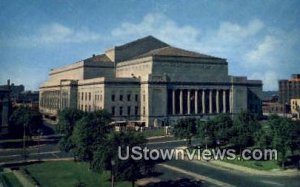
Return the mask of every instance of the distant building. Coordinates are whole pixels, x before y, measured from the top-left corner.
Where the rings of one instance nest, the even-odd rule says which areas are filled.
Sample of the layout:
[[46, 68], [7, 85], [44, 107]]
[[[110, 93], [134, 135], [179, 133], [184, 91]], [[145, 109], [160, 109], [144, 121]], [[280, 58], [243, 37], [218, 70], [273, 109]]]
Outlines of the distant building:
[[290, 80], [279, 80], [279, 102], [282, 104], [290, 105], [290, 100], [293, 99], [300, 99], [300, 74], [293, 74]]
[[14, 102], [14, 106], [24, 106], [29, 107], [34, 109], [38, 109], [39, 105], [39, 92], [37, 91], [27, 91], [20, 93]]
[[[14, 85], [14, 83], [13, 83], [9, 85], [10, 89], [10, 97], [13, 101], [14, 100], [19, 97], [19, 96], [23, 91], [24, 93], [25, 87], [22, 85]], [[0, 89], [3, 88], [1, 89], [6, 89], [7, 87], [7, 85], [0, 85]]]
[[203, 54], [174, 47], [167, 44], [151, 36], [143, 38], [120, 46], [119, 45], [107, 50], [104, 54], [96, 55], [84, 60], [56, 69], [52, 69], [49, 73], [49, 79], [40, 86], [40, 111], [46, 116], [55, 117], [58, 111], [66, 107], [77, 108], [84, 111], [93, 111], [101, 109], [105, 109], [110, 112], [116, 121], [137, 121], [148, 126], [158, 126], [164, 124], [172, 123], [181, 118], [188, 117], [210, 117], [220, 113], [235, 114], [247, 110], [260, 115], [262, 114], [262, 80], [249, 80], [245, 77], [229, 76], [228, 71], [228, 63], [226, 59]]
[[8, 85], [4, 85], [0, 86], [0, 134], [6, 134], [8, 131], [8, 123], [9, 117], [11, 110], [11, 100], [10, 95], [11, 91], [10, 86], [10, 82], [8, 79], [7, 84]]
[[291, 99], [290, 105], [291, 107], [291, 113], [294, 118], [299, 119], [300, 119], [300, 99]]

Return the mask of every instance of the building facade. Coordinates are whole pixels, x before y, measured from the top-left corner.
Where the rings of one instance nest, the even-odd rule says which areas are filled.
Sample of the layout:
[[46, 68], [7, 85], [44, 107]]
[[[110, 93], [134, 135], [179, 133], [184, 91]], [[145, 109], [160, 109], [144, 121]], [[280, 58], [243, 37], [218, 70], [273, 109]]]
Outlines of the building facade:
[[291, 99], [290, 105], [291, 107], [291, 111], [292, 117], [297, 118], [295, 119], [300, 119], [300, 99]]
[[55, 117], [58, 111], [66, 107], [77, 108], [84, 111], [91, 111], [104, 109], [111, 113], [115, 120], [132, 121], [138, 121], [143, 123], [147, 126], [153, 126], [171, 123], [180, 118], [189, 116], [200, 117], [214, 116], [219, 113], [235, 114], [247, 110], [260, 115], [262, 111], [261, 99], [262, 95], [262, 82], [258, 80], [249, 80], [245, 77], [237, 77], [228, 75], [228, 62], [224, 59], [173, 47], [151, 36], [143, 38], [108, 50], [102, 55], [94, 55], [90, 58], [59, 68], [50, 70], [49, 78], [40, 88], [40, 111], [46, 116]]
[[279, 80], [279, 98], [280, 103], [288, 105], [290, 104], [290, 100], [293, 99], [300, 99], [300, 74], [293, 74], [290, 80]]

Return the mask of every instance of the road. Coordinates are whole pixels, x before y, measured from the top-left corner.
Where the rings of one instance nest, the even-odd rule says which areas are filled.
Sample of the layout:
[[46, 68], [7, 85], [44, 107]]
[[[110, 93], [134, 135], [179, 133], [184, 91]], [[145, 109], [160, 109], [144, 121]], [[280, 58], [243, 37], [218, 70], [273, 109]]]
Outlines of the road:
[[[156, 166], [157, 172], [161, 174], [157, 177], [166, 180], [176, 180], [182, 178], [186, 178], [195, 179], [195, 175], [200, 175], [207, 177], [212, 180], [222, 182], [234, 186], [253, 186], [257, 187], [264, 186], [287, 186], [291, 187], [295, 186], [300, 186], [300, 178], [298, 177], [261, 176], [242, 173], [242, 172], [233, 171], [226, 169], [222, 169], [215, 166], [211, 166], [206, 164], [202, 164], [202, 161], [170, 160], [172, 161], [166, 161], [161, 164], [187, 171], [187, 173], [183, 173], [172, 170], [161, 165]], [[31, 147], [26, 150], [29, 154], [28, 159], [40, 159], [67, 158], [73, 156], [68, 153], [64, 153], [59, 151], [57, 144], [53, 143], [54, 144], [46, 144], [39, 147]], [[163, 149], [184, 146], [186, 142], [182, 140], [174, 140], [174, 138], [168, 138], [166, 139], [162, 139], [162, 141], [153, 140], [148, 143], [147, 147], [151, 149], [155, 148], [159, 148]], [[24, 159], [22, 155], [23, 151], [22, 149], [2, 149], [0, 152], [0, 163], [5, 163], [14, 161], [21, 161]], [[214, 184], [208, 183], [204, 183], [204, 186], [215, 186]], [[195, 143], [199, 140], [194, 140], [193, 143]], [[194, 174], [194, 175], [189, 175], [190, 174]]]

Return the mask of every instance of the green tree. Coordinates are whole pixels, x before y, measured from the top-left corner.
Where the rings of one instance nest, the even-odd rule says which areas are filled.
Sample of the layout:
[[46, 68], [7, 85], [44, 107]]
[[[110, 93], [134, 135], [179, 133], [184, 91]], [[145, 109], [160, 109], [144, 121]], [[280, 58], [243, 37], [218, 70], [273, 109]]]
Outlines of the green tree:
[[213, 123], [212, 125], [211, 121], [199, 121], [197, 131], [198, 129], [197, 135], [201, 140], [202, 144], [205, 145], [206, 149], [211, 146], [214, 146], [216, 141], [215, 134], [214, 135]]
[[177, 124], [175, 124], [174, 129], [174, 136], [177, 138], [183, 139], [187, 139], [187, 146], [190, 147], [191, 145], [191, 141], [192, 137], [194, 137], [197, 133], [197, 120], [194, 118], [186, 118], [178, 120]]
[[11, 135], [16, 137], [20, 137], [22, 136], [24, 131], [24, 126], [26, 135], [31, 137], [31, 136], [35, 135], [40, 127], [43, 123], [42, 120], [42, 116], [39, 112], [39, 111], [26, 107], [21, 106], [14, 110], [12, 114], [9, 119], [9, 123], [10, 123], [9, 127], [9, 131]]
[[56, 127], [56, 129], [57, 133], [65, 135], [60, 139], [59, 144], [60, 149], [67, 152], [71, 150], [70, 149], [74, 147], [74, 145], [72, 142], [71, 136], [76, 123], [78, 121], [84, 116], [84, 112], [81, 111], [77, 109], [70, 108], [66, 108], [61, 111], [59, 111], [58, 116], [58, 123]]
[[259, 123], [254, 115], [248, 112], [242, 112], [238, 114], [238, 115], [234, 120], [232, 128], [230, 133], [231, 135], [230, 142], [240, 148], [240, 152], [242, 148], [243, 148], [254, 145], [255, 135], [260, 129], [260, 127]]
[[215, 118], [211, 120], [212, 129], [215, 139], [215, 144], [219, 145], [222, 144], [227, 144], [230, 138], [231, 133], [231, 129], [233, 125], [233, 122], [230, 116], [226, 114], [220, 114], [215, 117]]
[[[142, 176], [147, 174], [153, 170], [154, 163], [150, 161], [147, 161], [143, 159], [139, 160], [135, 160], [130, 157], [125, 160], [120, 160], [118, 156], [118, 147], [125, 151], [128, 146], [129, 150], [129, 155], [131, 154], [131, 147], [138, 146], [142, 149], [144, 148], [147, 141], [143, 135], [132, 131], [116, 133], [111, 133], [108, 137], [106, 143], [99, 146], [96, 152], [93, 160], [91, 164], [91, 167], [94, 171], [101, 172], [105, 170], [109, 170], [113, 172], [115, 177], [118, 179], [131, 181], [133, 186], [136, 179]], [[115, 165], [113, 167], [110, 161], [114, 161]]]
[[82, 119], [77, 122], [74, 128], [71, 138], [71, 140], [74, 145], [72, 149], [74, 156], [78, 159], [83, 161], [87, 161], [91, 162], [93, 158], [93, 155], [99, 145], [103, 144], [105, 140], [106, 136], [109, 131], [109, 122], [111, 121], [110, 114], [105, 111], [97, 111], [95, 112], [86, 114]]

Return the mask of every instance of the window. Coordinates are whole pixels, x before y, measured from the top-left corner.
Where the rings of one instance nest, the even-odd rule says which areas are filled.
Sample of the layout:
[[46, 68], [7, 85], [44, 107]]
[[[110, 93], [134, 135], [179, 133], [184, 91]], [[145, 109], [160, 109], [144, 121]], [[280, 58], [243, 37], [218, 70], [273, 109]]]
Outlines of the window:
[[138, 102], [138, 94], [136, 94], [135, 97], [135, 101]]
[[89, 108], [88, 110], [90, 113], [91, 109], [91, 105], [89, 105]]
[[81, 95], [81, 100], [84, 100], [84, 92], [82, 92]]
[[87, 92], [85, 92], [85, 100], [87, 100]]
[[138, 106], [135, 106], [135, 114], [137, 117], [138, 113]]
[[102, 102], [102, 95], [100, 95], [100, 102]]
[[127, 116], [130, 116], [131, 114], [131, 107], [129, 105], [127, 108]]
[[127, 96], [127, 101], [131, 101], [131, 95], [129, 93]]
[[143, 107], [143, 116], [145, 116], [145, 107]]
[[123, 108], [124, 107], [120, 106], [119, 111], [120, 116], [124, 115], [123, 114]]
[[87, 105], [85, 105], [85, 111], [87, 111]]
[[112, 106], [111, 111], [111, 112], [114, 117], [115, 113], [115, 108], [116, 107]]
[[89, 91], [89, 102], [91, 99], [91, 93]]
[[123, 101], [123, 96], [124, 95], [120, 94], [119, 99], [121, 101]]
[[115, 94], [111, 95], [111, 100], [114, 101], [115, 101], [115, 95], [113, 95]]

